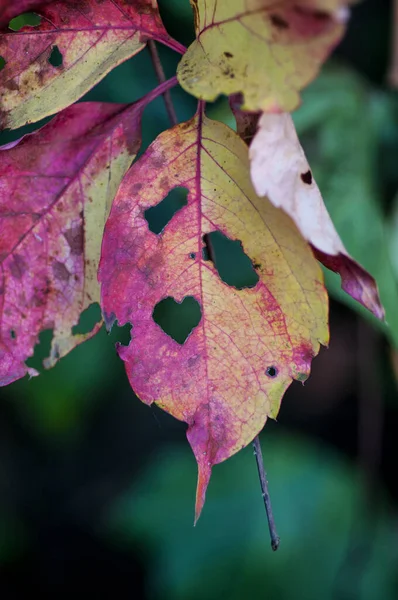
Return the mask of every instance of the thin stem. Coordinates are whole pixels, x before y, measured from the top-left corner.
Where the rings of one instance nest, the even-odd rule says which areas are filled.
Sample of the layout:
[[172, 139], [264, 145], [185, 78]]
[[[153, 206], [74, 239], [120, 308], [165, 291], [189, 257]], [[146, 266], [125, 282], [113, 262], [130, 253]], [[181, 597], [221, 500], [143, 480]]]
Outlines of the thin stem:
[[159, 36], [155, 38], [158, 42], [164, 45], [174, 51], [182, 55], [186, 52], [187, 48], [182, 44], [170, 36], [165, 37]]
[[279, 548], [280, 539], [277, 533], [273, 515], [270, 497], [268, 489], [268, 484], [263, 459], [259, 436], [256, 436], [253, 442], [254, 453], [256, 460], [263, 498], [267, 517], [271, 542], [271, 547], [274, 552]]
[[175, 76], [162, 83], [161, 83], [138, 101], [139, 102], [143, 102], [147, 104], [155, 99], [159, 96], [163, 94], [171, 88], [177, 85], [178, 81], [176, 76]]
[[[160, 83], [166, 82], [166, 77], [164, 72], [155, 42], [152, 40], [148, 40], [148, 47], [153, 65], [158, 79]], [[178, 122], [175, 110], [174, 108], [169, 90], [168, 90], [163, 93], [164, 102], [166, 109], [170, 122], [175, 126]]]

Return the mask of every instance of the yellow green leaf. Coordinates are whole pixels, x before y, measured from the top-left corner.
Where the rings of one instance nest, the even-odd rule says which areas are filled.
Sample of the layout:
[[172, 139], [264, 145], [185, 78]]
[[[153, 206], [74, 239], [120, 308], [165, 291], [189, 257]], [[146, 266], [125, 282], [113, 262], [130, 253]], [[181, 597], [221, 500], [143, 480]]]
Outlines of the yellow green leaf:
[[[267, 200], [257, 196], [251, 183], [247, 147], [238, 135], [224, 124], [206, 118], [200, 109], [192, 120], [162, 133], [128, 172], [120, 187], [105, 228], [99, 273], [103, 313], [109, 327], [117, 319], [120, 325], [132, 323], [132, 341], [128, 347], [119, 346], [118, 351], [125, 364], [131, 385], [142, 401], [148, 404], [155, 402], [175, 417], [188, 423], [188, 437], [199, 466], [196, 517], [200, 515], [212, 466], [226, 459], [251, 441], [262, 428], [268, 416], [276, 418], [282, 397], [293, 378], [303, 380], [309, 375], [311, 359], [328, 340], [327, 297], [320, 268], [309, 247], [290, 218]], [[239, 289], [221, 279], [216, 258], [208, 241], [213, 234], [225, 236], [240, 246], [252, 263], [255, 280], [252, 286]], [[198, 322], [185, 340], [177, 341], [168, 335], [154, 319], [156, 307], [167, 298], [178, 305], [191, 302], [198, 306]], [[176, 187], [188, 190], [187, 201], [157, 233], [149, 228], [148, 211], [159, 205]]]
[[179, 50], [179, 44], [170, 38], [164, 28], [158, 12], [156, 0], [144, 0], [134, 3], [123, 0], [83, 0], [77, 4], [58, 0], [44, 6], [38, 11], [42, 20], [38, 27], [25, 27], [18, 31], [3, 31], [0, 35], [0, 55], [5, 61], [5, 66], [0, 72], [0, 123], [2, 127], [17, 128], [27, 123], [34, 122], [65, 108], [79, 99], [105, 76], [112, 69], [144, 48], [147, 40], [153, 38]]
[[244, 95], [243, 110], [290, 111], [299, 105], [299, 91], [315, 77], [322, 64], [344, 33], [348, 12], [342, 0], [282, 0], [278, 2], [271, 0], [231, 0], [224, 2], [217, 0], [191, 0], [195, 15], [196, 38], [181, 60], [177, 72], [180, 83], [184, 89], [198, 98], [210, 101], [214, 100], [221, 94], [229, 95], [239, 93]]

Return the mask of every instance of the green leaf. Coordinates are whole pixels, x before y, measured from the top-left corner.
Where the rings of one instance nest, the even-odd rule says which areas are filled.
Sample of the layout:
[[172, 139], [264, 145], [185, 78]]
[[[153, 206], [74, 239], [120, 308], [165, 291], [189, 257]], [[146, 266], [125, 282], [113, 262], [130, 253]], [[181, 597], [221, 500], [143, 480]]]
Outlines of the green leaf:
[[358, 582], [355, 570], [338, 575], [346, 562], [350, 548], [353, 522], [358, 523], [357, 534], [375, 558], [360, 578], [360, 600], [372, 600], [376, 597], [392, 600], [396, 557], [389, 552], [389, 522], [383, 517], [371, 533], [361, 512], [362, 493], [352, 469], [330, 452], [279, 433], [265, 436], [262, 441], [274, 511], [281, 542], [280, 550], [273, 555], [269, 546], [268, 529], [254, 459], [250, 450], [242, 452], [217, 468], [217, 476], [210, 490], [202, 519], [195, 529], [191, 528], [190, 499], [194, 481], [193, 460], [188, 453], [174, 447], [165, 448], [153, 458], [137, 485], [125, 493], [110, 509], [104, 523], [104, 532], [115, 544], [135, 547], [143, 542], [150, 557], [148, 578], [151, 599], [172, 598], [176, 600], [211, 600], [223, 597], [233, 600], [262, 597], [300, 600], [331, 599], [331, 591], [337, 580], [341, 578], [349, 591], [357, 590]]

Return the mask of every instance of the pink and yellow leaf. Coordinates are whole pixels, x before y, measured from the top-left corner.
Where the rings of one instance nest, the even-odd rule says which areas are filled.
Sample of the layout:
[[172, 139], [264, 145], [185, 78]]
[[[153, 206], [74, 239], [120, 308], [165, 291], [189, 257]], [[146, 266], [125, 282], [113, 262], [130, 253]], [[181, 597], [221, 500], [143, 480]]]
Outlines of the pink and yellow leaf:
[[[188, 423], [188, 437], [199, 466], [196, 518], [200, 515], [212, 466], [226, 459], [251, 441], [262, 428], [268, 416], [276, 417], [283, 394], [293, 378], [302, 379], [308, 376], [312, 358], [328, 340], [327, 299], [320, 268], [309, 247], [288, 216], [257, 196], [251, 184], [247, 148], [239, 136], [223, 124], [208, 119], [199, 112], [193, 119], [161, 134], [129, 171], [117, 194], [105, 229], [99, 273], [102, 308], [107, 322], [133, 323], [129, 347], [118, 346], [119, 355], [125, 361], [127, 374], [134, 390], [146, 404], [155, 402], [175, 417]], [[240, 240], [245, 252], [257, 267], [258, 283], [253, 288], [235, 289], [221, 280], [214, 265], [203, 256], [204, 236], [217, 230], [233, 240]], [[179, 303], [192, 296], [200, 307], [201, 319], [183, 345], [174, 340], [154, 321], [153, 312], [157, 304], [169, 296]], [[158, 235], [149, 230], [145, 211], [161, 202], [176, 186], [188, 189], [188, 201]]]

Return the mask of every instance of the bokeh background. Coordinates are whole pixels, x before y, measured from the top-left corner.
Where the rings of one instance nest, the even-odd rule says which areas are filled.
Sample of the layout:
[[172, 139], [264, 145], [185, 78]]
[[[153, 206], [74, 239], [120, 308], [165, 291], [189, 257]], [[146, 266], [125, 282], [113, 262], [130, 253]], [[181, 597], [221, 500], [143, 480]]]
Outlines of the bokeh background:
[[[147, 408], [134, 396], [113, 346], [117, 340], [128, 343], [129, 329], [104, 330], [40, 377], [0, 389], [0, 597], [9, 600], [37, 591], [43, 599], [88, 594], [94, 598], [134, 598], [146, 600], [206, 600], [256, 598], [283, 600], [396, 600], [398, 596], [398, 483], [397, 471], [398, 403], [398, 95], [388, 82], [394, 23], [392, 1], [368, 0], [354, 6], [348, 34], [318, 78], [303, 94], [303, 104], [293, 117], [329, 210], [347, 248], [378, 280], [389, 327], [377, 323], [341, 292], [338, 277], [326, 276], [331, 296], [330, 317], [331, 343], [313, 362], [312, 376], [304, 386], [294, 382], [284, 398], [278, 421], [266, 424], [261, 440], [281, 546], [277, 554], [271, 551], [254, 458], [250, 446], [215, 469], [202, 516], [193, 529], [193, 513], [196, 478], [195, 461], [185, 438], [185, 426], [155, 407]], [[133, 102], [157, 84], [148, 53], [144, 51], [109, 74], [85, 99], [115, 102]], [[189, 0], [158, 0], [162, 16], [171, 34], [186, 45], [194, 38]], [[169, 124], [161, 98], [146, 109], [143, 125], [143, 149]], [[195, 113], [195, 101], [177, 88], [171, 92], [180, 121]], [[208, 115], [234, 125], [225, 98], [208, 107]], [[49, 347], [52, 332], [44, 332], [30, 365], [39, 366]], [[166, 49], [159, 49], [167, 76], [173, 75], [179, 57]], [[83, 332], [99, 315], [95, 307], [84, 315], [79, 326]], [[1, 133], [1, 144], [21, 136], [21, 131]], [[163, 317], [175, 328], [175, 316], [166, 310]]]

